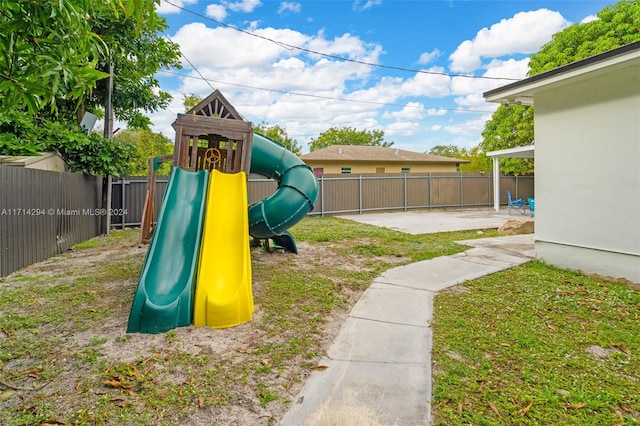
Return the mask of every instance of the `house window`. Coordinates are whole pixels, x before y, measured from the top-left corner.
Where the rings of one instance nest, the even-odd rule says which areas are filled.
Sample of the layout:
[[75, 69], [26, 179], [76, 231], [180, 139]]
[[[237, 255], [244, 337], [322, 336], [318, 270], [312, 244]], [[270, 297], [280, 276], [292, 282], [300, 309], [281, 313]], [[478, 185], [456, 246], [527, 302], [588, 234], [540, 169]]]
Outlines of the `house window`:
[[351, 172], [351, 167], [342, 167], [341, 169], [341, 173], [344, 174], [350, 174]]
[[401, 172], [404, 173], [410, 173], [410, 167], [402, 167]]
[[322, 176], [324, 173], [324, 168], [322, 167], [316, 167], [318, 168], [314, 168], [313, 171], [316, 176]]

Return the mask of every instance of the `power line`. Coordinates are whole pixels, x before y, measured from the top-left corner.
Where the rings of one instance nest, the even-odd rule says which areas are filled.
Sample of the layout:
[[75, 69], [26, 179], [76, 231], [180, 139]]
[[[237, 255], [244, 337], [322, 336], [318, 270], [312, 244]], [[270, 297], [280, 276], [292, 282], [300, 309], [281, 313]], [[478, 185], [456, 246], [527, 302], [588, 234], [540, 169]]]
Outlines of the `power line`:
[[395, 66], [391, 66], [374, 63], [352, 59], [313, 50], [282, 42], [250, 32], [199, 13], [175, 4], [168, 0], [163, 0], [168, 4], [176, 8], [192, 14], [206, 20], [211, 21], [219, 25], [275, 44], [288, 50], [296, 50], [346, 62], [348, 62], [380, 68], [406, 72], [453, 77], [476, 79], [518, 81], [520, 79], [497, 77], [469, 75], [430, 71]]
[[[189, 63], [194, 71], [197, 72], [201, 79], [205, 81], [214, 92], [216, 90], [204, 76], [186, 56], [181, 51], [181, 56]], [[164, 36], [171, 42], [174, 43], [171, 39], [167, 34], [163, 32]]]
[[449, 111], [468, 113], [492, 113], [495, 111], [453, 108], [439, 107], [430, 107], [407, 105], [353, 99], [325, 96], [306, 93], [279, 90], [228, 82], [204, 78], [201, 73], [194, 68], [194, 70], [201, 76], [199, 77], [167, 70], [159, 70], [158, 72], [185, 78], [198, 79], [202, 79], [206, 81], [209, 86], [213, 89], [211, 82], [225, 85], [272, 92], [283, 94], [330, 100], [385, 106], [390, 106], [406, 108], [415, 108], [426, 109], [430, 108]]

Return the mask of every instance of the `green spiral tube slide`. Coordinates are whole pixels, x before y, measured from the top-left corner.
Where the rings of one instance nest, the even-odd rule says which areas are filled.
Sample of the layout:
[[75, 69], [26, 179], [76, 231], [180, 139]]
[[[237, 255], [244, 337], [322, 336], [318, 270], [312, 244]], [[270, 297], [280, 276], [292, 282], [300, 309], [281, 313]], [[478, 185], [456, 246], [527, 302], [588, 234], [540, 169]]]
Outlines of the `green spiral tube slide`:
[[301, 160], [282, 145], [262, 135], [256, 133], [253, 137], [250, 172], [258, 174], [276, 180], [279, 186], [275, 193], [259, 202], [250, 206], [248, 211], [250, 235], [255, 238], [263, 239], [284, 236], [287, 230], [297, 223], [309, 212], [314, 208], [318, 193], [318, 185], [316, 177], [311, 169]]

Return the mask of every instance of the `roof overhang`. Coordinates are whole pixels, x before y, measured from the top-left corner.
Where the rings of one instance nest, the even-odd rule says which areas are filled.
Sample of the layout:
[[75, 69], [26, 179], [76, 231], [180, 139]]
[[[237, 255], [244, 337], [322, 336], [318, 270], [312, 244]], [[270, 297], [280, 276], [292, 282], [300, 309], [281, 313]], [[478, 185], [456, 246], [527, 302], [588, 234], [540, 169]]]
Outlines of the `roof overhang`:
[[513, 148], [506, 149], [487, 152], [486, 155], [495, 158], [534, 158], [535, 149], [535, 145], [530, 145], [526, 146], [522, 146]]
[[486, 101], [510, 105], [514, 104], [533, 105], [534, 101], [534, 95], [538, 92], [552, 90], [576, 81], [594, 77], [627, 67], [640, 65], [640, 41], [631, 44], [560, 67], [486, 92], [483, 95]]

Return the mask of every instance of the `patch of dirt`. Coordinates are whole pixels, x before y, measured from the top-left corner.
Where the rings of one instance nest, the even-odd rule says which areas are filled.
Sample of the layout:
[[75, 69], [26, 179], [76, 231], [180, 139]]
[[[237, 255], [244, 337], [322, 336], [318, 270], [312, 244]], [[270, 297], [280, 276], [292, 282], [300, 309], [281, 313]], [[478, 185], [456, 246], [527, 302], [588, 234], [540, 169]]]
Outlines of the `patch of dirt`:
[[[133, 363], [145, 358], [160, 357], [165, 353], [180, 351], [196, 358], [205, 354], [213, 363], [232, 366], [243, 363], [252, 351], [270, 344], [276, 345], [283, 342], [283, 337], [269, 334], [261, 326], [264, 314], [257, 300], [252, 322], [223, 330], [191, 326], [174, 329], [171, 334], [127, 334], [126, 330], [131, 304], [138, 282], [137, 274], [125, 278], [101, 283], [98, 306], [105, 306], [106, 317], [83, 328], [73, 321], [53, 326], [44, 326], [34, 332], [50, 341], [55, 341], [64, 346], [66, 353], [51, 353], [49, 360], [32, 360], [27, 356], [0, 363], [0, 371], [23, 372], [35, 368], [37, 363], [49, 363], [59, 369], [57, 374], [46, 380], [39, 376], [12, 379], [11, 383], [0, 382], [0, 395], [5, 391], [14, 392], [5, 400], [0, 398], [0, 410], [14, 410], [37, 409], [29, 403], [32, 394], [45, 392], [49, 402], [55, 405], [60, 413], [78, 411], [87, 395], [94, 396], [113, 392], [112, 403], [124, 403], [123, 389], [83, 388], [83, 382], [90, 378], [86, 366], [79, 368], [72, 361], [93, 352], [108, 365]], [[235, 396], [226, 404], [204, 404], [172, 418], [171, 422], [186, 425], [272, 425], [277, 423], [286, 413], [311, 371], [309, 365], [316, 365], [336, 336], [350, 309], [360, 296], [362, 291], [345, 289], [347, 306], [332, 311], [321, 325], [321, 349], [314, 360], [300, 355], [280, 370], [258, 377], [262, 385], [279, 390], [279, 398], [266, 404], [261, 403], [254, 389], [260, 384], [249, 374], [246, 382], [229, 383], [228, 393]], [[51, 277], [51, 286], [55, 286], [78, 275], [118, 262], [135, 262], [141, 267], [148, 246], [137, 244], [137, 235], [97, 247], [74, 250], [23, 269], [0, 280], [0, 290], [19, 285], [29, 285], [31, 279]], [[291, 268], [308, 269], [320, 267], [332, 270], [363, 270], [371, 259], [348, 255], [340, 255], [329, 245], [311, 245], [300, 241], [297, 255], [280, 251], [268, 253], [263, 248], [252, 248], [252, 265], [268, 264]], [[187, 371], [183, 368], [162, 370], [163, 380], [187, 384], [201, 367], [194, 365]], [[38, 303], [27, 303], [19, 309], [22, 315], [38, 315]], [[259, 291], [262, 283], [254, 278], [254, 294]], [[12, 336], [0, 330], [0, 343]], [[384, 261], [398, 263], [404, 259], [385, 258]], [[93, 309], [100, 311], [100, 307], [86, 306], [87, 311]], [[199, 403], [190, 401], [191, 407]]]

